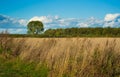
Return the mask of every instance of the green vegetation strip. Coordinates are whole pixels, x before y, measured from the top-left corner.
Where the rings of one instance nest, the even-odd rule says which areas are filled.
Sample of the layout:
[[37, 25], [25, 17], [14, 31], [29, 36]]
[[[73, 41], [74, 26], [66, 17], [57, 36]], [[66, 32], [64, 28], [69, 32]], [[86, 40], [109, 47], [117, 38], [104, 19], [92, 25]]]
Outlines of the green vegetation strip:
[[32, 63], [28, 62], [21, 61], [21, 60], [17, 58], [15, 59], [7, 60], [1, 57], [0, 58], [0, 77], [47, 77], [49, 69], [48, 68], [45, 64], [38, 64], [31, 62]]
[[[61, 38], [66, 37], [70, 38], [68, 37], [120, 37], [120, 28], [111, 28], [107, 27], [109, 28], [73, 28], [59, 29], [49, 29], [44, 32], [40, 34], [11, 34], [8, 36], [15, 37], [39, 37], [43, 38], [41, 37], [46, 38], [50, 38], [48, 37], [52, 38], [50, 37], [54, 38], [55, 36], [55, 38], [58, 37], [60, 38], [61, 36]], [[1, 37], [2, 35], [3, 34], [0, 35]]]

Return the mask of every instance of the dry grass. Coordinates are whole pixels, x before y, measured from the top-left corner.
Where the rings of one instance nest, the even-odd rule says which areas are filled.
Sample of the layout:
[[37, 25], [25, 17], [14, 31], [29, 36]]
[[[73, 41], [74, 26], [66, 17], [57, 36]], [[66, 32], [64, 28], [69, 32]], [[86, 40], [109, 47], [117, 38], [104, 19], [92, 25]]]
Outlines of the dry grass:
[[22, 60], [40, 63], [38, 64], [46, 63], [49, 68], [49, 72], [48, 77], [120, 77], [120, 38], [15, 38], [9, 43], [11, 43], [10, 48], [12, 51], [12, 55], [17, 56]]

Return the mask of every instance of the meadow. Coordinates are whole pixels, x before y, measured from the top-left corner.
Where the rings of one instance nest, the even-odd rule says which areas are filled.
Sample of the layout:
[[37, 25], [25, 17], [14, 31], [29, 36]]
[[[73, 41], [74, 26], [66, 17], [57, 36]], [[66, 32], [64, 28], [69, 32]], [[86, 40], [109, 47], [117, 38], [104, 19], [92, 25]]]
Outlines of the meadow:
[[6, 36], [2, 37], [0, 37], [0, 77], [120, 77], [120, 38], [76, 38], [78, 37], [74, 38], [13, 38]]

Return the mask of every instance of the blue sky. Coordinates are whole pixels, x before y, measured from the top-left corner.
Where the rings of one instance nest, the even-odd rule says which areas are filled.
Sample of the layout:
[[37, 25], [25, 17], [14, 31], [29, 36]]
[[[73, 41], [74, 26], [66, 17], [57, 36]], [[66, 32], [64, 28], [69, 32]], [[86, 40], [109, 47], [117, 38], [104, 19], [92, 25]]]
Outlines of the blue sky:
[[14, 17], [21, 18], [27, 18], [27, 19], [32, 17], [35, 16], [52, 15], [58, 15], [64, 17], [76, 17], [85, 18], [93, 16], [96, 17], [100, 18], [104, 17], [105, 14], [110, 13], [119, 13], [120, 11], [120, 0], [2, 0], [0, 3], [0, 13], [3, 14]]
[[[62, 25], [60, 23], [63, 23], [62, 26], [63, 27], [69, 27], [70, 24], [70, 27], [74, 27], [75, 25], [75, 27], [79, 24], [82, 24], [87, 26], [88, 28], [88, 24], [96, 25], [101, 26], [106, 24], [104, 21], [108, 14], [108, 18], [112, 17], [111, 16], [115, 19], [113, 20], [115, 21], [117, 17], [118, 22], [119, 21], [120, 7], [120, 0], [2, 0], [0, 3], [0, 13], [2, 18], [2, 16], [5, 17], [7, 20], [7, 17], [9, 21], [6, 22], [8, 23], [3, 24], [3, 22], [1, 19], [2, 23], [1, 25], [0, 23], [0, 28], [5, 29], [13, 29], [15, 27], [13, 26], [11, 28], [11, 25], [16, 25], [15, 26], [16, 29], [16, 27], [21, 25], [21, 22], [23, 26], [22, 27], [22, 29], [19, 26], [18, 29], [21, 29], [21, 31], [26, 28], [25, 25], [25, 22], [27, 23], [29, 20], [34, 18], [40, 20], [46, 23], [45, 24], [46, 28], [56, 28], [54, 27], [58, 28]], [[108, 26], [108, 24], [111, 25], [112, 23], [112, 27], [114, 25], [118, 25], [120, 24], [115, 22], [113, 24], [112, 20], [113, 21], [112, 19], [111, 23], [107, 23]], [[60, 24], [60, 26], [58, 26], [56, 27], [57, 23], [58, 25]], [[49, 27], [48, 25], [50, 25], [52, 24], [53, 25]], [[3, 26], [9, 26], [7, 27], [3, 28], [5, 27]], [[49, 23], [45, 22], [48, 21], [49, 21]], [[57, 16], [57, 21], [56, 19]], [[69, 22], [67, 23], [64, 22]], [[51, 23], [50, 21], [51, 19]], [[49, 24], [50, 22], [51, 24]], [[75, 24], [76, 22], [77, 24]], [[1, 26], [2, 24], [2, 28]], [[68, 26], [66, 26], [67, 24]], [[11, 22], [13, 23], [10, 23]], [[15, 24], [14, 23], [15, 21]], [[93, 23], [90, 23], [91, 22]], [[117, 24], [114, 24], [115, 23]]]

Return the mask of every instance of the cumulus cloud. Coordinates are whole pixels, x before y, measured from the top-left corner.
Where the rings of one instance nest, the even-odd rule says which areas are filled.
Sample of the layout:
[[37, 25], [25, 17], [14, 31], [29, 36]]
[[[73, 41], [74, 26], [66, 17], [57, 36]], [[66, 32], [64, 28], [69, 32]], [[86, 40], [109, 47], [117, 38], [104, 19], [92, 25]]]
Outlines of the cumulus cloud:
[[120, 14], [107, 14], [104, 19], [106, 21], [114, 21], [120, 19]]
[[120, 27], [120, 14], [118, 13], [116, 14], [107, 14], [104, 19], [104, 25], [102, 26], [107, 27]]
[[106, 14], [104, 18], [105, 19], [100, 19], [92, 17], [91, 17], [87, 19], [73, 18], [62, 18], [58, 16], [36, 16], [30, 19], [29, 21], [37, 21], [35, 20], [42, 21], [44, 24], [46, 29], [51, 28], [62, 28], [77, 27], [120, 27], [120, 14], [118, 13], [114, 14]]
[[36, 16], [32, 18], [28, 21], [42, 21], [44, 23], [45, 27], [45, 28], [49, 29], [47, 28], [60, 28], [73, 27], [78, 27], [78, 25], [77, 25], [81, 20], [82, 19], [70, 18], [62, 18], [58, 16], [42, 16], [38, 17], [40, 16]]
[[104, 18], [102, 19], [100, 19], [92, 17], [86, 19], [76, 18], [65, 18], [55, 15], [57, 16], [35, 16], [28, 20], [26, 19], [18, 19], [12, 18], [8, 16], [2, 15], [0, 15], [0, 32], [1, 30], [10, 29], [8, 30], [12, 33], [26, 33], [27, 31], [27, 26], [25, 26], [29, 23], [27, 22], [34, 21], [42, 21], [45, 27], [45, 30], [51, 28], [53, 29], [58, 28], [64, 28], [79, 27], [120, 27], [120, 14], [118, 13], [116, 14], [106, 14]]
[[53, 18], [51, 17], [53, 16], [42, 16], [40, 17], [36, 16], [32, 18], [28, 21], [41, 21], [45, 23], [51, 23]]
[[46, 29], [51, 28], [63, 28], [78, 27], [99, 27], [103, 25], [103, 20], [100, 20], [93, 17], [87, 19], [73, 18], [62, 18], [58, 16], [44, 16], [38, 17], [36, 16], [32, 18], [28, 21], [41, 21], [45, 24], [45, 28], [48, 28]]
[[0, 15], [0, 28], [5, 28], [3, 27], [7, 28], [6, 27], [12, 28], [10, 27], [22, 27], [26, 25], [27, 24], [27, 20], [23, 19], [18, 19], [12, 18], [8, 16], [2, 15]]
[[[11, 33], [22, 33], [26, 31], [23, 29], [26, 29], [26, 25], [28, 21], [24, 19], [18, 19], [12, 18], [8, 16], [2, 15], [0, 15], [0, 32], [6, 30], [7, 30]], [[24, 31], [23, 32], [23, 30], [24, 30]]]
[[24, 19], [20, 19], [19, 21], [18, 19], [18, 23], [21, 25], [26, 26], [28, 22], [28, 21]]
[[91, 17], [87, 19], [85, 19], [81, 22], [77, 24], [81, 27], [102, 27], [102, 26], [104, 22], [103, 20], [94, 18], [95, 17]]

